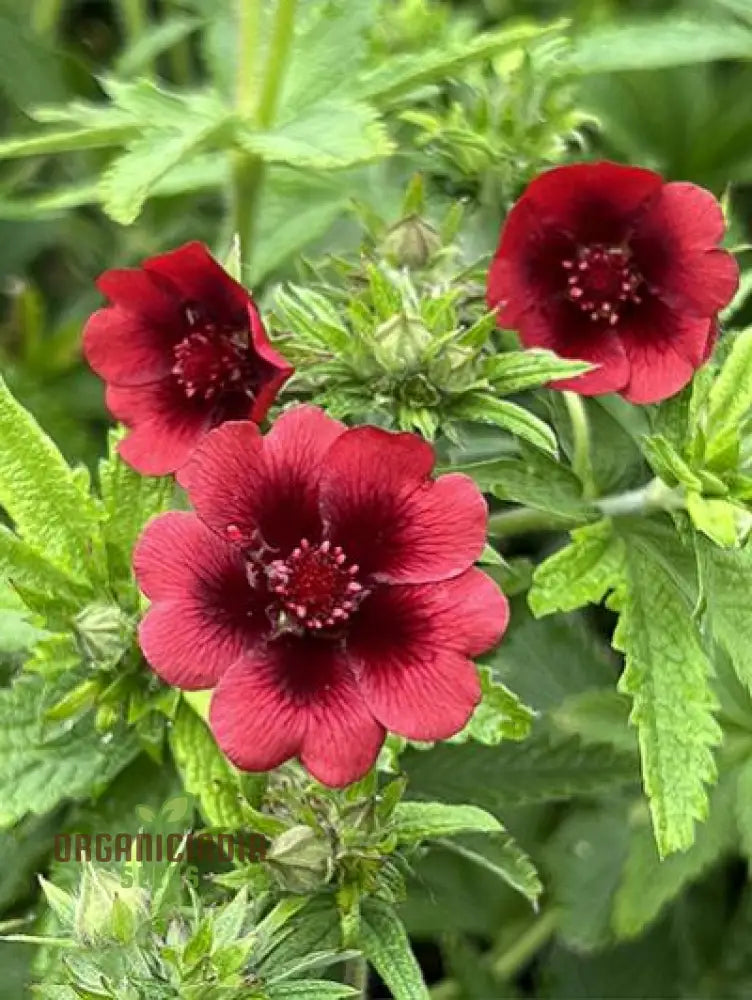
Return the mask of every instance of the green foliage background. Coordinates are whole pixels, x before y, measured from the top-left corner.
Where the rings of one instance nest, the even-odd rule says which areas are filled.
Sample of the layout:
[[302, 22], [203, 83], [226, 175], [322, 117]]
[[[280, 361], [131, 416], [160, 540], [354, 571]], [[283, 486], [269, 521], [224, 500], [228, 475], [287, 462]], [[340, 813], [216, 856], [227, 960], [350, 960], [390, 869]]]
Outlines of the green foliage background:
[[[290, 384], [290, 396], [312, 394], [333, 411], [437, 434], [443, 464], [465, 467], [493, 498], [501, 559], [490, 565], [514, 600], [510, 635], [485, 663], [491, 709], [467, 740], [432, 749], [410, 747], [401, 755], [411, 800], [475, 805], [500, 820], [507, 833], [489, 843], [477, 815], [420, 814], [420, 833], [432, 844], [409, 865], [407, 897], [399, 909], [434, 999], [663, 997], [742, 998], [752, 995], [752, 898], [747, 870], [752, 856], [752, 550], [734, 548], [732, 511], [752, 498], [747, 423], [752, 397], [747, 273], [711, 376], [664, 406], [638, 411], [612, 399], [587, 402], [592, 434], [591, 495], [581, 489], [570, 422], [560, 396], [539, 390], [522, 411], [515, 401], [553, 376], [550, 358], [522, 371], [516, 354], [470, 371], [465, 358], [490, 332], [475, 298], [504, 213], [533, 175], [556, 162], [605, 156], [707, 186], [728, 205], [731, 247], [747, 243], [752, 202], [752, 4], [747, 0], [686, 0], [681, 4], [608, 0], [306, 0], [288, 74], [267, 121], [249, 125], [237, 93], [237, 4], [226, 0], [32, 0], [26, 5], [0, 0], [0, 371], [14, 397], [32, 413], [76, 471], [50, 452], [39, 469], [26, 465], [0, 479], [0, 500], [18, 534], [0, 525], [0, 579], [12, 575], [15, 587], [0, 589], [0, 920], [46, 917], [34, 873], [49, 870], [50, 839], [67, 824], [119, 822], [162, 781], [154, 806], [182, 787], [198, 797], [207, 824], [243, 823], [235, 790], [198, 719], [162, 691], [144, 687], [130, 647], [80, 649], [98, 630], [80, 616], [103, 591], [128, 630], [140, 609], [127, 568], [128, 550], [144, 518], [170, 504], [167, 492], [105, 461], [93, 500], [87, 477], [104, 455], [107, 426], [101, 385], [80, 361], [81, 326], [98, 301], [95, 276], [198, 237], [228, 257], [241, 198], [248, 208], [243, 275], [287, 348], [304, 361], [305, 376]], [[464, 329], [447, 371], [425, 347], [408, 379], [394, 371], [415, 331], [383, 325], [421, 290], [374, 265], [354, 294], [352, 265], [361, 244], [403, 254], [399, 223], [420, 213], [431, 219], [431, 233], [468, 265], [462, 295], [420, 315], [434, 338]], [[399, 999], [426, 996], [391, 909], [375, 898], [363, 909], [360, 945]], [[668, 491], [685, 490], [689, 516], [672, 521], [660, 496], [654, 518], [601, 519], [614, 512], [592, 499], [642, 487], [653, 473]], [[0, 1000], [24, 997], [34, 949], [21, 942], [0, 945]], [[38, 433], [4, 388], [0, 396], [0, 447], [23, 457]], [[561, 533], [510, 529], [510, 502], [560, 520]], [[234, 164], [262, 181], [230, 192]], [[269, 996], [340, 997], [331, 985]], [[392, 348], [371, 371], [374, 328]], [[406, 844], [413, 819], [408, 800], [394, 822]], [[101, 746], [103, 724], [116, 728], [117, 755]], [[169, 716], [172, 756], [155, 763]], [[333, 309], [329, 291], [336, 286], [351, 311]], [[92, 556], [80, 565], [81, 539], [96, 539]], [[373, 972], [371, 996], [391, 995]], [[22, 684], [10, 683], [30, 649]], [[442, 379], [451, 403], [431, 395]], [[259, 70], [248, 60], [249, 93]]]

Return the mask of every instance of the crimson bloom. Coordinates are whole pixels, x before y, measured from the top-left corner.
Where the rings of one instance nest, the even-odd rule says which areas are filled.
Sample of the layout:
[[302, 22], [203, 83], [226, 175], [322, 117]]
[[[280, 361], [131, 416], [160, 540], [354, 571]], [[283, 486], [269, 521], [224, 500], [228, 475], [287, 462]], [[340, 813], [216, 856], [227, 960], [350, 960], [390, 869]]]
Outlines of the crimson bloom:
[[488, 304], [498, 308], [499, 325], [518, 330], [524, 346], [549, 348], [563, 357], [580, 359], [598, 366], [582, 376], [553, 384], [588, 396], [616, 391], [634, 403], [658, 402], [680, 390], [710, 355], [717, 332], [717, 314], [732, 298], [738, 285], [738, 268], [731, 254], [717, 247], [725, 231], [721, 207], [708, 191], [689, 183], [668, 183], [650, 170], [604, 162], [561, 167], [542, 174], [532, 182], [508, 215], [488, 277]]
[[84, 331], [84, 350], [90, 366], [107, 382], [106, 403], [113, 416], [132, 429], [119, 448], [123, 459], [144, 475], [162, 475], [177, 471], [206, 432], [227, 420], [262, 420], [283, 383], [294, 370], [271, 346], [256, 307], [246, 290], [229, 276], [201, 243], [191, 242], [169, 253], [146, 260], [140, 269], [109, 270], [96, 283], [113, 304], [92, 314]]
[[464, 726], [481, 696], [477, 672], [471, 659], [497, 643], [508, 622], [508, 603], [493, 581], [473, 566], [485, 545], [487, 505], [471, 479], [454, 473], [433, 480], [434, 450], [418, 436], [367, 427], [348, 429], [313, 406], [299, 406], [282, 415], [264, 438], [251, 422], [228, 422], [208, 435], [178, 475], [197, 513], [170, 512], [149, 523], [133, 556], [138, 584], [153, 603], [140, 627], [140, 645], [149, 664], [168, 683], [187, 690], [214, 688], [209, 721], [221, 748], [240, 769], [262, 772], [296, 756], [318, 780], [337, 787], [358, 779], [373, 765], [388, 729], [418, 741], [448, 738]]

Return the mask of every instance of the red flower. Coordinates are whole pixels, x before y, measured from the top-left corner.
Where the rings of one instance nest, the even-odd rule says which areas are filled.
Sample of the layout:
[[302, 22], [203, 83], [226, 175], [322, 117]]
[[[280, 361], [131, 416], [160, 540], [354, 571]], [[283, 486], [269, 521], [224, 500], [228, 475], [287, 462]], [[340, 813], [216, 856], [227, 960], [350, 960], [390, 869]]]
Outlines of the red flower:
[[106, 401], [111, 414], [132, 429], [119, 448], [123, 459], [144, 475], [162, 475], [178, 470], [207, 431], [225, 421], [243, 419], [262, 420], [283, 383], [294, 369], [271, 346], [250, 294], [221, 268], [201, 243], [193, 242], [169, 253], [146, 260], [141, 269], [109, 270], [98, 279], [98, 287], [113, 303], [91, 315], [84, 333], [84, 351], [91, 367], [107, 381]]
[[634, 403], [651, 403], [665, 398], [680, 390], [710, 355], [717, 330], [717, 313], [732, 299], [738, 284], [738, 267], [730, 254], [717, 246], [725, 231], [721, 207], [709, 192], [690, 183], [666, 183], [653, 171], [604, 162], [561, 167], [545, 173], [532, 182], [507, 218], [488, 278], [489, 307], [499, 307], [498, 324], [518, 331], [525, 347], [547, 347], [561, 356], [585, 360], [599, 367], [579, 377], [554, 384], [588, 396], [617, 391]]
[[477, 674], [471, 659], [496, 643], [506, 627], [509, 606], [495, 584], [472, 565], [484, 546], [488, 510], [472, 480], [456, 473], [432, 480], [433, 448], [416, 436], [367, 427], [347, 429], [315, 407], [299, 406], [281, 416], [264, 438], [251, 422], [229, 422], [206, 437], [179, 475], [197, 513], [167, 513], [148, 525], [133, 556], [139, 585], [153, 603], [140, 628], [140, 643], [147, 661], [166, 682], [188, 690], [215, 687], [209, 720], [220, 746], [238, 767], [251, 771], [269, 770], [295, 755], [323, 783], [340, 786], [358, 779], [373, 765], [388, 729], [418, 741], [443, 739], [462, 729], [481, 696]]

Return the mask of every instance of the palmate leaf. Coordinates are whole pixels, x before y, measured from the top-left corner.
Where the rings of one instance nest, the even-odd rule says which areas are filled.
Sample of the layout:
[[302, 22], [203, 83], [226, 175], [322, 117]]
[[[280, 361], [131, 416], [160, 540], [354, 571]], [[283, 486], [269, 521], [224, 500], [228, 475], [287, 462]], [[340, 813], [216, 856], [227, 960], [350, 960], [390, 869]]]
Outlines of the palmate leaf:
[[342, 100], [325, 102], [306, 109], [299, 118], [283, 123], [270, 130], [254, 130], [249, 127], [240, 130], [236, 138], [245, 150], [262, 158], [267, 162], [301, 168], [322, 169], [337, 169], [371, 161], [389, 154], [393, 148], [385, 129], [375, 112], [366, 105]]
[[99, 514], [92, 500], [51, 440], [45, 435], [31, 415], [16, 401], [0, 377], [0, 506], [4, 507], [24, 541], [54, 566], [84, 582], [102, 578], [102, 557]]
[[573, 531], [570, 543], [538, 566], [534, 572], [533, 585], [528, 596], [530, 608], [537, 617], [554, 613], [572, 611], [588, 603], [599, 603], [620, 580], [625, 556], [623, 540], [615, 533], [609, 519]]
[[65, 799], [84, 799], [101, 789], [138, 754], [138, 745], [136, 735], [121, 729], [106, 739], [95, 730], [90, 716], [85, 718], [72, 727], [46, 724], [43, 720], [44, 708], [56, 698], [39, 676], [22, 675], [15, 680], [11, 687], [0, 690], [0, 826], [9, 827], [29, 813], [41, 814], [49, 811]]
[[721, 730], [713, 715], [716, 703], [709, 681], [710, 666], [692, 618], [691, 583], [681, 574], [687, 555], [672, 532], [650, 534], [631, 529], [626, 540], [625, 579], [612, 600], [621, 616], [612, 642], [626, 656], [626, 669], [619, 682], [619, 689], [633, 698], [631, 720], [638, 728], [644, 786], [649, 799], [656, 842], [661, 856], [687, 849], [693, 842], [694, 821], [707, 815], [706, 783], [714, 781], [717, 773], [712, 750], [721, 740]]
[[202, 107], [192, 106], [183, 110], [184, 118], [173, 130], [146, 130], [117, 157], [102, 176], [100, 187], [103, 209], [112, 218], [123, 225], [128, 225], [136, 219], [155, 185], [171, 171], [192, 156], [202, 152], [211, 141], [225, 126], [229, 117], [218, 108], [213, 109], [215, 114], [201, 114]]

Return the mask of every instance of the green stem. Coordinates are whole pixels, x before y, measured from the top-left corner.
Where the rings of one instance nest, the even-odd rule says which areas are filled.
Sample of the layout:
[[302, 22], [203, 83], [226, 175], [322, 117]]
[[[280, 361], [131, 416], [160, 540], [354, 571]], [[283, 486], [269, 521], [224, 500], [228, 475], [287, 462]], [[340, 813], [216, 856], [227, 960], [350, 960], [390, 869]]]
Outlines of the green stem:
[[[681, 489], [668, 487], [659, 479], [655, 479], [644, 486], [624, 493], [592, 500], [591, 509], [597, 510], [603, 517], [617, 517], [633, 515], [648, 515], [656, 512], [681, 509], [684, 505], [684, 498]], [[520, 507], [490, 515], [489, 521], [489, 535], [495, 538], [511, 537], [535, 532], [565, 530], [587, 523], [590, 518], [586, 513], [581, 516], [565, 516], [526, 507]]]
[[350, 959], [345, 963], [344, 978], [345, 984], [350, 986], [357, 990], [357, 996], [363, 1000], [367, 1000], [368, 990], [368, 964], [366, 958], [360, 957]]
[[[237, 107], [243, 116], [254, 119], [260, 127], [267, 128], [273, 123], [293, 41], [297, 0], [278, 0], [268, 55], [266, 59], [260, 94], [257, 105], [255, 89], [256, 77], [253, 71], [254, 60], [259, 53], [260, 0], [239, 0], [239, 18], [240, 48], [236, 92]], [[234, 153], [232, 169], [234, 227], [239, 237], [241, 266], [246, 267], [251, 263], [255, 234], [257, 209], [265, 174], [264, 164], [262, 158], [246, 153]]]
[[255, 88], [256, 82], [253, 70], [260, 47], [261, 0], [239, 0], [238, 12], [239, 40], [238, 58], [236, 78], [236, 106], [244, 117], [252, 118], [255, 113], [256, 92]]
[[279, 96], [283, 85], [293, 41], [296, 9], [298, 0], [278, 0], [278, 3], [258, 108], [258, 121], [261, 127], [269, 127], [273, 122], [276, 113]]
[[570, 391], [565, 391], [563, 395], [570, 419], [573, 437], [573, 470], [582, 484], [583, 496], [586, 500], [592, 498], [596, 492], [592, 466], [589, 423], [582, 396]]
[[[128, 44], [132, 44], [145, 35], [149, 30], [148, 0], [121, 0], [122, 19]], [[154, 64], [150, 61], [143, 66], [144, 74], [153, 76], [155, 71]]]
[[520, 936], [509, 948], [493, 961], [492, 967], [494, 975], [502, 981], [509, 981], [525, 966], [536, 953], [549, 939], [556, 929], [557, 917], [556, 911], [552, 910], [545, 913], [526, 930]]

